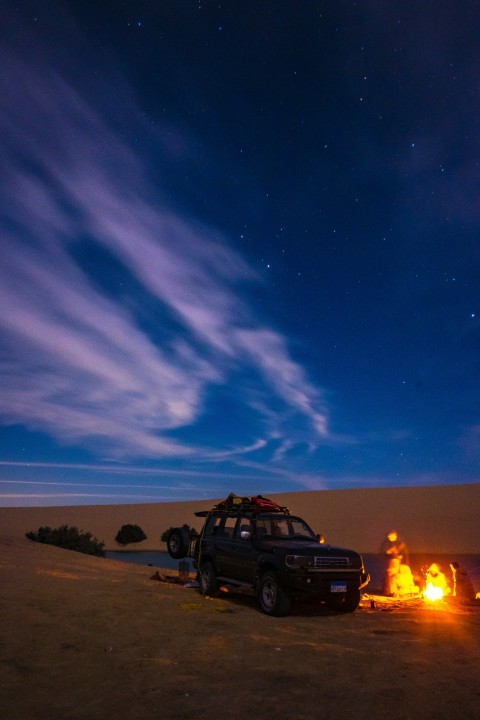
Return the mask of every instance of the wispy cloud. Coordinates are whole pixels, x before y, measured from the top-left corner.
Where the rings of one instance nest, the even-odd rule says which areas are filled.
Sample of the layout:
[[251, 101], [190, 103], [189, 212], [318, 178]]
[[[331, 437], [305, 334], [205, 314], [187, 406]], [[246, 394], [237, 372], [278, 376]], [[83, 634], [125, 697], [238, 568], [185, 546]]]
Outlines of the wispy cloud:
[[[54, 67], [39, 61], [34, 65], [12, 48], [3, 50], [0, 59], [7, 72], [0, 75], [0, 130], [6, 151], [1, 162], [1, 206], [6, 218], [0, 244], [0, 338], [3, 350], [0, 360], [0, 417], [3, 424], [16, 424], [42, 431], [63, 442], [93, 448], [100, 456], [166, 458], [211, 457], [214, 451], [229, 453], [233, 448], [210, 441], [187, 442], [181, 432], [200, 422], [213, 391], [237, 382], [236, 404], [249, 409], [252, 431], [245, 444], [245, 423], [238, 445], [248, 454], [273, 442], [272, 453], [301, 440], [312, 446], [327, 433], [327, 414], [320, 394], [289, 352], [287, 338], [258, 319], [244, 298], [244, 283], [261, 281], [221, 234], [167, 207], [148, 175], [149, 162], [120, 132], [106, 107], [94, 104]], [[130, 97], [129, 118], [131, 125], [142, 124], [141, 113]], [[115, 284], [108, 272], [109, 259], [125, 279]], [[86, 246], [103, 251], [102, 261], [84, 251]]]

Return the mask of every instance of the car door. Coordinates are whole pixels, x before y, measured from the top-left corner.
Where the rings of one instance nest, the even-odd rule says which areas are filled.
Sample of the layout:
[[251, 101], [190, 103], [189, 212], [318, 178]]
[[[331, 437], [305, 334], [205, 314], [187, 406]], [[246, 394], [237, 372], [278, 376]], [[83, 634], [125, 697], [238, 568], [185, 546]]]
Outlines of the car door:
[[228, 568], [228, 576], [238, 581], [251, 583], [254, 579], [256, 552], [252, 543], [252, 536], [253, 530], [251, 521], [249, 517], [240, 516], [235, 524], [232, 535], [229, 539], [225, 546], [225, 561]]
[[232, 572], [231, 559], [231, 544], [237, 520], [237, 517], [223, 515], [217, 517], [214, 525], [212, 529], [212, 534], [211, 538], [214, 550], [215, 563], [217, 575], [221, 577], [230, 577]]

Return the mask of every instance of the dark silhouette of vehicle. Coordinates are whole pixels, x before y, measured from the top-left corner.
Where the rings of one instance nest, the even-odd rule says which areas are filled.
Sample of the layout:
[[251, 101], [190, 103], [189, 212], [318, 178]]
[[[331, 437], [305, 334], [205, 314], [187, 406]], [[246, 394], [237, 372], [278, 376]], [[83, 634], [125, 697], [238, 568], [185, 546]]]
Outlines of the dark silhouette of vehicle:
[[231, 495], [210, 510], [197, 512], [195, 516], [204, 518], [203, 528], [198, 535], [191, 538], [184, 528], [172, 528], [167, 539], [168, 552], [175, 559], [191, 557], [197, 570], [200, 593], [215, 597], [221, 584], [252, 591], [256, 594], [262, 611], [269, 615], [283, 616], [289, 612], [292, 600], [301, 596], [310, 596], [339, 612], [353, 612], [359, 605], [362, 588], [368, 584], [370, 577], [365, 571], [361, 555], [355, 551], [319, 542], [319, 538], [302, 518], [290, 514], [289, 510], [259, 496], [249, 499]]

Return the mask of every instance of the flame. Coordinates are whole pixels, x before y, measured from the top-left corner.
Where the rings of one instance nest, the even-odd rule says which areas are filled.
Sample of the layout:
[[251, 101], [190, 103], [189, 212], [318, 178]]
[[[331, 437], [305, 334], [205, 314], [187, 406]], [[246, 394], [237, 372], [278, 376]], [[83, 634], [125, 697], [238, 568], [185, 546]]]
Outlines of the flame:
[[427, 584], [426, 588], [423, 593], [424, 596], [427, 600], [434, 601], [442, 599], [444, 595], [444, 590], [440, 587], [434, 586], [431, 582]]

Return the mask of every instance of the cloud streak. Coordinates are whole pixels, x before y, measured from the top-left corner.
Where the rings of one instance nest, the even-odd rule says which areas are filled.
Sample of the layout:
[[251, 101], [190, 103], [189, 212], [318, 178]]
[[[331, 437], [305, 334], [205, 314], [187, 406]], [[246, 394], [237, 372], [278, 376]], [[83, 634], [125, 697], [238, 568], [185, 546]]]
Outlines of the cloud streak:
[[[0, 131], [8, 149], [1, 162], [1, 205], [6, 219], [0, 245], [0, 338], [4, 350], [0, 358], [0, 418], [3, 425], [17, 424], [46, 433], [65, 444], [92, 448], [99, 458], [210, 458], [216, 453], [233, 455], [242, 447], [246, 454], [272, 446], [272, 454], [301, 441], [313, 447], [328, 434], [327, 415], [320, 393], [289, 353], [287, 338], [258, 319], [244, 298], [243, 285], [261, 280], [216, 231], [181, 215], [165, 204], [148, 175], [149, 163], [120, 132], [106, 107], [97, 106], [47, 62], [29, 63], [13, 48], [3, 50], [0, 60], [10, 71], [0, 77]], [[219, 445], [214, 436], [190, 442], [183, 433], [201, 423], [207, 407], [228, 386], [238, 383], [235, 402], [250, 414], [251, 432], [243, 424], [241, 437]], [[141, 125], [141, 113], [130, 97], [130, 123]], [[109, 263], [118, 271], [119, 281], [109, 269]]]

